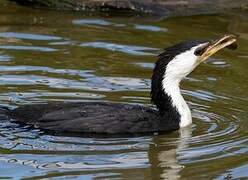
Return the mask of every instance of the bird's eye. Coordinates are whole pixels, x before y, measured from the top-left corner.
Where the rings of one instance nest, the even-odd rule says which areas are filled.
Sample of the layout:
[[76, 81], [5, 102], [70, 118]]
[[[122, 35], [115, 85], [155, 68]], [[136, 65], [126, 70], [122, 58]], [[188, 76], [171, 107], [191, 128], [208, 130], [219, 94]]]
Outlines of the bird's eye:
[[196, 56], [199, 56], [203, 54], [204, 50], [204, 48], [200, 47], [201, 48], [197, 48], [194, 53]]
[[196, 56], [200, 56], [206, 51], [209, 46], [209, 43], [205, 43], [205, 44], [197, 48], [194, 53]]

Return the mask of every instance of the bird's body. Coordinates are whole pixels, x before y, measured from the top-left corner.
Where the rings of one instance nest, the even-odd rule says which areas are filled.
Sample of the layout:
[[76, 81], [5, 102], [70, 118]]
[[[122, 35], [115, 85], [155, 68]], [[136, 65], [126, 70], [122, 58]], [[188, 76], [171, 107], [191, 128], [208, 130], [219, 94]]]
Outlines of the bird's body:
[[152, 102], [156, 105], [157, 109], [135, 105], [99, 102], [64, 103], [52, 103], [22, 106], [13, 110], [3, 109], [0, 112], [9, 118], [20, 122], [33, 125], [42, 129], [54, 131], [84, 133], [111, 134], [126, 134], [149, 133], [157, 133], [171, 131], [190, 125], [192, 122], [191, 112], [180, 91], [179, 85], [181, 80], [194, 70], [194, 68], [213, 54], [224, 47], [232, 45], [237, 40], [231, 35], [227, 35], [213, 42], [207, 41], [187, 41], [165, 49], [163, 53], [161, 53], [153, 71], [151, 89], [151, 96]]
[[93, 102], [60, 103], [53, 103], [34, 105], [27, 105], [16, 109], [10, 112], [9, 115], [12, 119], [16, 119], [20, 122], [27, 124], [29, 123], [33, 124], [37, 127], [47, 130], [80, 133], [106, 133], [110, 134], [147, 133], [169, 131], [179, 129], [179, 123], [174, 121], [170, 122], [164, 122], [165, 120], [169, 120], [170, 118], [159, 114], [158, 110], [138, 105], [121, 104], [117, 103]]

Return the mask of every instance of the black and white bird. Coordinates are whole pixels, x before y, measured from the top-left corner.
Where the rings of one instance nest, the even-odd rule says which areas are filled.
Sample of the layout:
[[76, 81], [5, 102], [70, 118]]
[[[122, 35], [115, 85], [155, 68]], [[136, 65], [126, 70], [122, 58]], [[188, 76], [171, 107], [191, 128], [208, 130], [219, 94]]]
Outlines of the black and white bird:
[[187, 126], [192, 123], [192, 119], [191, 112], [186, 102], [181, 94], [179, 85], [182, 79], [186, 77], [190, 73], [202, 62], [218, 51], [225, 47], [236, 48], [236, 38], [232, 35], [226, 35], [214, 41], [200, 41], [196, 40], [183, 42], [165, 49], [158, 57], [151, 80], [151, 99], [158, 109], [141, 106], [126, 104], [99, 102], [80, 102], [70, 103], [66, 102], [62, 103], [55, 102], [51, 103], [32, 105], [25, 105], [12, 110], [5, 108], [0, 109], [0, 113], [5, 115], [10, 119], [23, 123], [30, 124], [42, 129], [60, 132], [87, 133], [110, 134], [126, 134], [149, 133], [158, 133], [176, 130]]

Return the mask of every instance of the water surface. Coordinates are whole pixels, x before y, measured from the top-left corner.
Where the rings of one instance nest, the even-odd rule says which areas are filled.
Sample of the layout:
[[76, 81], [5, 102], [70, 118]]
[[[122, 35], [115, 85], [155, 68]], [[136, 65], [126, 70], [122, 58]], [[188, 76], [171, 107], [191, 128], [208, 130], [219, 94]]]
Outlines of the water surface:
[[248, 178], [248, 135], [247, 131], [248, 81], [247, 69], [248, 65], [248, 26], [246, 13], [233, 16], [219, 15], [170, 18], [162, 20], [132, 16], [84, 15], [82, 13], [47, 11], [8, 5], [2, 2], [0, 8], [0, 104], [9, 107], [15, 107], [22, 104], [39, 103], [51, 101], [107, 101], [139, 104], [147, 106], [151, 105], [149, 96], [150, 86], [150, 80], [153, 64], [156, 60], [155, 55], [165, 47], [185, 39], [203, 39], [214, 38], [226, 33], [234, 33], [238, 35], [239, 49], [235, 51], [222, 51], [194, 71], [182, 84], [183, 93], [193, 112], [193, 126], [183, 130], [164, 135], [127, 138], [72, 137], [72, 136], [49, 135], [38, 129], [33, 129], [27, 126], [21, 126], [1, 119], [0, 128], [0, 178], [10, 178], [14, 179], [27, 178], [50, 178], [95, 179], [185, 179], [214, 178], [218, 179], [233, 178]]

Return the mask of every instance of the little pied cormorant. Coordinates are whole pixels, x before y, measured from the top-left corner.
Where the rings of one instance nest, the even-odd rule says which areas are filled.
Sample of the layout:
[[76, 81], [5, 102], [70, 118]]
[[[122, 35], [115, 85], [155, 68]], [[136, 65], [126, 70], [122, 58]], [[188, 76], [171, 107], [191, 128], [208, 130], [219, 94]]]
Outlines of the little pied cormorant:
[[125, 104], [98, 102], [80, 102], [70, 103], [66, 102], [62, 103], [55, 102], [51, 103], [32, 105], [25, 105], [12, 110], [5, 108], [0, 108], [0, 114], [5, 115], [10, 119], [23, 123], [30, 124], [45, 130], [49, 130], [59, 132], [88, 133], [109, 134], [126, 134], [149, 133], [157, 133], [176, 130], [183, 127], [190, 125], [192, 122], [191, 112], [180, 91], [179, 85], [181, 80], [194, 70], [194, 68], [218, 51], [226, 47], [236, 49], [236, 38], [232, 35], [226, 35], [214, 41], [186, 41], [165, 49], [158, 57], [158, 61], [156, 62], [151, 81], [151, 97], [152, 101], [156, 106], [158, 110], [142, 106]]

